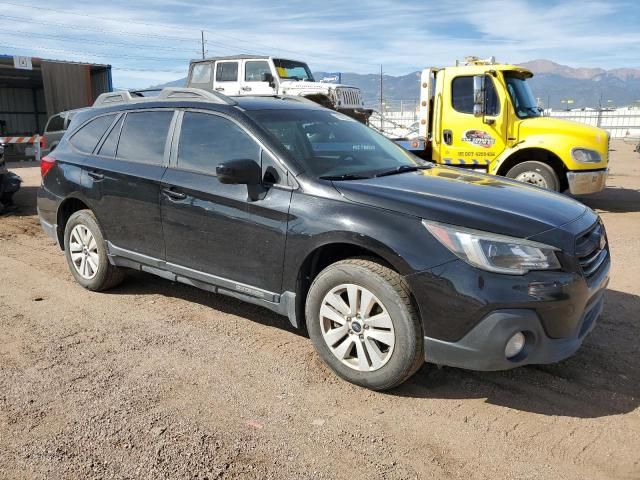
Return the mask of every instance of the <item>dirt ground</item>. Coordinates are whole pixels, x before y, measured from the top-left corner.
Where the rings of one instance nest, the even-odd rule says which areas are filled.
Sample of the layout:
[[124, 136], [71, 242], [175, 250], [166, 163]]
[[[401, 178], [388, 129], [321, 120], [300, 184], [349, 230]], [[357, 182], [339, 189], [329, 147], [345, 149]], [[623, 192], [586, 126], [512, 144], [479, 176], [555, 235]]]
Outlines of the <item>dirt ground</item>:
[[477, 479], [640, 479], [640, 213], [640, 157], [629, 144], [614, 142], [608, 189], [583, 201], [602, 213], [609, 235], [614, 264], [604, 312], [597, 326], [576, 356], [555, 365], [526, 367], [507, 372], [481, 373], [425, 365], [411, 381], [390, 393], [374, 393], [340, 381], [317, 359], [309, 340], [289, 327], [287, 320], [260, 308], [144, 274], [132, 274], [122, 286], [107, 293], [89, 293], [73, 281], [60, 250], [41, 231], [35, 213], [35, 197], [40, 171], [29, 162], [9, 165], [25, 179], [16, 214], [0, 218], [0, 478], [170, 478]]

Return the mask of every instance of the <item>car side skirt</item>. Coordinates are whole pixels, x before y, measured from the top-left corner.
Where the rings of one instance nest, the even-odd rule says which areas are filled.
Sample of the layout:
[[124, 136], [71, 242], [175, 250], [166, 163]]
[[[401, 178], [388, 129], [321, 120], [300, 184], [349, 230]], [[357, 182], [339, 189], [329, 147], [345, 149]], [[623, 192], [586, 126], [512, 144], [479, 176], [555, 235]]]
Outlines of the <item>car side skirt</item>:
[[280, 293], [271, 292], [249, 285], [193, 269], [118, 247], [107, 240], [107, 251], [109, 260], [113, 265], [145, 272], [173, 281], [190, 285], [208, 291], [236, 298], [246, 302], [264, 307], [278, 314], [286, 316], [294, 327], [299, 328], [301, 324], [295, 314], [295, 293], [287, 291]]

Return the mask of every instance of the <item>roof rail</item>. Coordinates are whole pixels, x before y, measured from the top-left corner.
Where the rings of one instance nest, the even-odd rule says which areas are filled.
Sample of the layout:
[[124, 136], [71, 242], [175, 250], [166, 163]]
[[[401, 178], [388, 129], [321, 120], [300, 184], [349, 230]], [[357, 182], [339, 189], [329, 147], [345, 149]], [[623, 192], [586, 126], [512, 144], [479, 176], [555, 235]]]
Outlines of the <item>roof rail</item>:
[[[238, 104], [234, 100], [220, 93], [197, 88], [171, 87], [160, 89], [126, 90], [111, 92], [100, 94], [92, 106], [97, 107], [115, 104], [160, 100], [201, 100], [221, 104], [234, 105]], [[148, 96], [143, 93], [159, 92], [157, 96]]]

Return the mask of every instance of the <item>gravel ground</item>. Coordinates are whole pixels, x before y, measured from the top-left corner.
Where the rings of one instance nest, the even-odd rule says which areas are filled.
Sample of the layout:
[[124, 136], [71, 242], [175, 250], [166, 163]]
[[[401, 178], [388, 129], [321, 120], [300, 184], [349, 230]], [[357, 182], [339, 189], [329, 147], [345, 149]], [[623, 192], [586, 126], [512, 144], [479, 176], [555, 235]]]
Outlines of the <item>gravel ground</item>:
[[11, 216], [0, 217], [0, 478], [276, 478], [565, 479], [640, 479], [640, 350], [638, 346], [640, 310], [640, 156], [623, 142], [614, 142], [608, 189], [583, 201], [602, 213], [609, 235], [614, 264], [604, 312], [597, 326], [576, 356], [555, 365], [525, 367], [510, 372], [480, 373], [425, 365], [411, 381], [392, 392], [374, 393], [340, 381], [318, 360], [308, 339], [290, 328], [286, 320], [260, 308], [139, 273], [132, 274], [122, 286], [107, 293], [90, 293], [74, 283], [60, 251], [41, 231], [35, 213], [35, 197], [40, 171], [29, 162], [9, 165], [26, 180], [16, 199], [20, 209]]

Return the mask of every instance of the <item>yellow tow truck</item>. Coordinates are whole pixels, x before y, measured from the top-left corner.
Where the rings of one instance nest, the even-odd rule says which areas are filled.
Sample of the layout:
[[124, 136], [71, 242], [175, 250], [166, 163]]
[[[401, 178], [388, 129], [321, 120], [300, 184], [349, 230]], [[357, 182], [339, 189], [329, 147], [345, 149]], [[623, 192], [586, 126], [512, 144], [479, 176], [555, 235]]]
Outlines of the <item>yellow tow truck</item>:
[[413, 137], [396, 139], [402, 146], [424, 158], [440, 163], [501, 175], [556, 191], [568, 191], [575, 195], [595, 193], [604, 189], [608, 170], [609, 133], [601, 129], [569, 121], [545, 117], [537, 104], [527, 80], [534, 75], [528, 70], [515, 65], [497, 64], [493, 58], [482, 60], [475, 57], [467, 57], [464, 62], [458, 62], [452, 67], [424, 69], [421, 74], [420, 97], [417, 134]]

